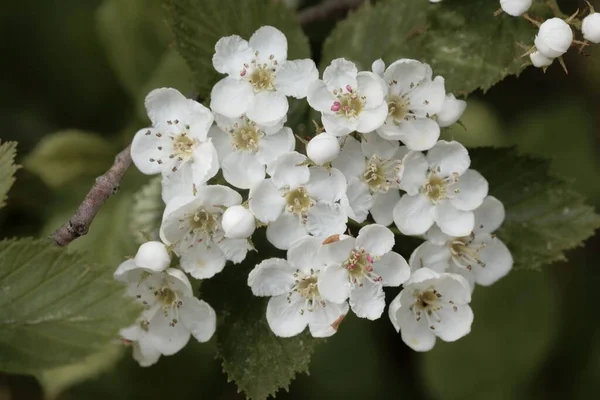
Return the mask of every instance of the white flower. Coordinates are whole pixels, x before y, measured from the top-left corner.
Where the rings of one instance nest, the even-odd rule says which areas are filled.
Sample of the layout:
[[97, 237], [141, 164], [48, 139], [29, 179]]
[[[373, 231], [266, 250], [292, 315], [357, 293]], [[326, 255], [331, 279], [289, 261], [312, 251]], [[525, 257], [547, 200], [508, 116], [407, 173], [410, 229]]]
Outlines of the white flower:
[[385, 119], [387, 114], [387, 106], [385, 102], [383, 85], [380, 77], [371, 72], [364, 71], [358, 72], [355, 64], [342, 58], [338, 58], [332, 61], [330, 65], [325, 69], [322, 80], [318, 80], [312, 83], [308, 91], [307, 99], [310, 106], [321, 113], [323, 126], [328, 133], [337, 136], [344, 136], [354, 131], [365, 133], [372, 131], [379, 127]]
[[315, 237], [305, 236], [297, 241], [287, 252], [287, 260], [276, 258], [264, 260], [251, 271], [248, 277], [248, 284], [255, 296], [272, 296], [268, 304], [266, 313], [269, 326], [276, 335], [282, 337], [290, 337], [299, 334], [308, 326], [312, 336], [317, 337], [325, 337], [333, 335], [337, 329], [337, 324], [348, 313], [348, 305], [346, 301], [338, 304], [323, 299], [319, 293], [317, 281], [324, 264], [318, 257], [318, 250], [321, 244], [321, 239]]
[[346, 181], [342, 173], [334, 168], [328, 169], [317, 166], [308, 168], [305, 164], [306, 157], [296, 152], [292, 152], [279, 157], [277, 161], [267, 168], [271, 178], [266, 179], [250, 190], [249, 199], [249, 206], [254, 215], [261, 221], [269, 224], [266, 233], [268, 241], [280, 249], [287, 249], [296, 240], [308, 234], [319, 236], [326, 236], [342, 233], [346, 230], [347, 217], [338, 201], [344, 196], [346, 189]]
[[241, 205], [235, 205], [226, 209], [222, 217], [222, 225], [224, 232], [224, 237], [234, 239], [242, 239], [250, 237], [256, 228], [254, 215], [245, 207]]
[[533, 65], [534, 66], [538, 68], [544, 68], [549, 66], [553, 63], [554, 59], [553, 58], [549, 58], [545, 56], [539, 51], [534, 51], [529, 55], [531, 61]]
[[588, 41], [594, 43], [600, 43], [600, 13], [594, 12], [584, 18], [582, 24], [582, 28], [581, 28], [584, 38]]
[[548, 58], [556, 58], [561, 56], [570, 48], [573, 38], [573, 32], [569, 25], [563, 20], [559, 18], [551, 18], [542, 23], [536, 36], [534, 42], [537, 49], [541, 54]]
[[216, 84], [212, 90], [210, 107], [215, 112], [234, 119], [245, 113], [250, 120], [262, 125], [274, 125], [284, 118], [288, 110], [287, 96], [302, 98], [306, 97], [307, 89], [312, 82], [318, 79], [318, 72], [313, 61], [309, 59], [287, 61], [287, 39], [283, 33], [271, 26], [262, 26], [247, 41], [236, 35], [221, 38], [216, 44], [213, 65], [218, 72], [229, 75]]
[[435, 222], [445, 234], [452, 236], [468, 236], [474, 228], [474, 217], [473, 210], [481, 205], [488, 192], [488, 183], [477, 171], [469, 169], [470, 159], [467, 150], [458, 142], [439, 141], [425, 156], [420, 152], [411, 152], [403, 158], [405, 168], [400, 188], [407, 192], [396, 205], [393, 212], [393, 218], [396, 225], [401, 232], [407, 235], [417, 235], [424, 234]]
[[441, 111], [436, 114], [437, 118], [436, 121], [440, 127], [448, 127], [452, 125], [458, 121], [464, 112], [466, 108], [467, 104], [464, 100], [457, 100], [453, 94], [447, 94], [444, 101]]
[[146, 96], [145, 103], [148, 115], [152, 122], [152, 127], [143, 129], [137, 132], [132, 142], [131, 155], [136, 167], [144, 174], [163, 173], [163, 191], [173, 191], [172, 186], [177, 186], [180, 195], [191, 195], [193, 191], [193, 185], [200, 186], [216, 175], [219, 168], [217, 152], [211, 141], [207, 136], [209, 128], [213, 122], [213, 116], [207, 108], [193, 100], [187, 99], [177, 90], [169, 88], [154, 89]]
[[485, 286], [489, 286], [507, 274], [512, 269], [513, 259], [509, 250], [503, 242], [492, 233], [503, 223], [505, 214], [502, 202], [489, 195], [480, 207], [475, 210], [475, 228], [471, 235], [462, 237], [452, 237], [445, 234], [435, 226], [425, 235], [428, 240], [418, 247], [412, 254], [409, 262], [412, 270], [424, 267], [431, 269], [439, 273], [447, 272], [459, 274], [465, 277], [474, 288], [474, 283]]
[[247, 239], [236, 239], [226, 238], [222, 223], [223, 212], [229, 207], [240, 205], [242, 201], [241, 195], [226, 186], [216, 185], [198, 187], [195, 196], [184, 196], [176, 197], [167, 203], [160, 229], [160, 236], [163, 242], [169, 245], [174, 245], [174, 251], [180, 258], [180, 264], [183, 270], [198, 279], [210, 278], [223, 269], [228, 259], [238, 264], [246, 257], [246, 252], [252, 248]]
[[135, 258], [123, 262], [114, 273], [114, 278], [127, 284], [127, 293], [145, 308], [140, 319], [136, 324], [120, 331], [121, 337], [128, 341], [134, 342], [134, 358], [144, 367], [156, 362], [160, 355], [173, 355], [184, 347], [192, 334], [199, 342], [207, 342], [216, 330], [216, 318], [214, 310], [205, 302], [194, 297], [189, 280], [181, 271], [169, 268], [170, 259], [164, 244], [157, 242], [148, 242], [141, 246]]
[[435, 344], [436, 336], [445, 341], [450, 342], [455, 341], [469, 333], [473, 320], [473, 313], [469, 305], [471, 298], [471, 289], [465, 278], [459, 275], [447, 273], [439, 274], [427, 268], [421, 268], [414, 272], [409, 279], [403, 286], [403, 290], [391, 303], [389, 307], [389, 317], [396, 330], [400, 332], [404, 342], [415, 351], [429, 351]]
[[283, 121], [271, 127], [266, 127], [256, 123], [244, 116], [236, 118], [229, 118], [216, 113], [215, 119], [218, 126], [213, 126], [209, 132], [217, 151], [225, 180], [232, 185], [241, 189], [249, 189], [257, 184], [265, 178], [265, 166], [277, 159], [280, 155], [294, 150], [295, 140], [291, 129], [283, 126]]
[[350, 306], [358, 317], [374, 320], [380, 317], [385, 307], [385, 295], [383, 291], [383, 286], [399, 286], [409, 278], [410, 269], [405, 259], [397, 253], [391, 251], [394, 244], [394, 234], [386, 227], [376, 224], [362, 227], [356, 239], [345, 235], [335, 237], [325, 241], [320, 250], [323, 259], [328, 267], [320, 275], [318, 281], [318, 288], [322, 297], [330, 301], [339, 303], [349, 299]]
[[432, 80], [432, 71], [429, 65], [410, 59], [400, 59], [391, 64], [385, 71], [383, 77], [386, 87], [386, 99], [388, 106], [388, 115], [383, 125], [378, 128], [377, 132], [384, 138], [390, 140], [400, 140], [411, 150], [426, 150], [434, 146], [440, 135], [440, 128], [432, 116], [442, 111], [445, 99], [445, 88], [444, 79], [439, 76]]
[[531, 6], [533, 0], [500, 0], [500, 4], [503, 11], [508, 14], [512, 16], [519, 16], [526, 12]]
[[402, 156], [406, 153], [406, 147], [400, 147], [398, 141], [387, 141], [375, 133], [364, 134], [362, 143], [350, 136], [345, 138], [343, 147], [339, 157], [333, 161], [332, 165], [343, 173], [348, 183], [347, 193], [342, 202], [349, 217], [358, 222], [362, 222], [367, 218], [369, 210], [377, 223], [388, 226], [393, 222], [393, 210], [400, 197], [398, 188], [403, 172]]
[[307, 144], [306, 151], [308, 158], [317, 165], [322, 165], [333, 161], [339, 154], [340, 150], [340, 146], [338, 138], [326, 132], [324, 132], [312, 138]]

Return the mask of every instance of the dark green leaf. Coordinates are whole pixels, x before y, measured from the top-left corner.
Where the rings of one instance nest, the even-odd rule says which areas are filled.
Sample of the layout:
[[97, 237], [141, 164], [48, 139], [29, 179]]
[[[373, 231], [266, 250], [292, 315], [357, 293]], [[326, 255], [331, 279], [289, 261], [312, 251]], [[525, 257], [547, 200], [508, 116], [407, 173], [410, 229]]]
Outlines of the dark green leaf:
[[14, 174], [19, 167], [13, 162], [15, 161], [17, 142], [7, 142], [0, 144], [0, 209], [4, 206], [8, 191], [9, 191], [15, 180]]
[[7, 240], [0, 242], [0, 305], [2, 311], [0, 319], [0, 370], [16, 373], [33, 373], [77, 362], [103, 349], [118, 337], [118, 330], [134, 322], [140, 311], [138, 306], [124, 296], [124, 287], [112, 278], [113, 269], [93, 264], [89, 256], [70, 253], [45, 240], [27, 238], [18, 240]]

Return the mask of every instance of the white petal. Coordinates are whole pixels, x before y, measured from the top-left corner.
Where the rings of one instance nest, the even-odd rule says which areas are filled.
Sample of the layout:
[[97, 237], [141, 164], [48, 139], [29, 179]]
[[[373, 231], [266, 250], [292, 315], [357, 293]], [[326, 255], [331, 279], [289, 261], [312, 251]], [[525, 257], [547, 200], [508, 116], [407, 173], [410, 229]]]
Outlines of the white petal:
[[332, 166], [341, 171], [348, 181], [354, 177], [360, 177], [365, 172], [366, 162], [365, 158], [361, 149], [361, 143], [352, 137], [348, 136], [343, 139], [343, 146], [338, 157], [332, 161]]
[[250, 189], [262, 181], [265, 177], [265, 167], [257, 161], [253, 154], [241, 151], [239, 152], [234, 152], [227, 156], [221, 163], [224, 179], [230, 184], [241, 189]]
[[168, 245], [180, 241], [187, 232], [185, 229], [181, 229], [181, 224], [180, 220], [188, 213], [195, 209], [198, 205], [196, 198], [192, 196], [178, 196], [173, 198], [168, 202], [164, 211], [160, 231], [160, 237], [163, 242]]
[[167, 121], [173, 121], [182, 117], [188, 110], [188, 99], [177, 90], [172, 88], [159, 88], [151, 91], [145, 98], [145, 106], [149, 117], [154, 127], [161, 130], [168, 129]]
[[425, 282], [426, 285], [430, 285], [430, 283], [435, 283], [427, 281], [438, 280], [442, 275], [428, 268], [423, 267], [413, 271], [408, 281], [404, 282], [404, 287], [407, 287], [409, 285], [414, 285], [415, 287], [419, 287]]
[[454, 311], [450, 308], [445, 308], [437, 312], [442, 322], [434, 323], [436, 335], [446, 342], [456, 341], [466, 335], [470, 332], [474, 317], [472, 310], [468, 305], [457, 306], [456, 311]]
[[184, 300], [182, 305], [179, 309], [179, 314], [181, 321], [185, 327], [189, 330], [196, 340], [200, 342], [206, 342], [211, 339], [216, 329], [216, 314], [212, 307], [207, 303], [194, 297], [189, 297]]
[[168, 267], [171, 261], [171, 259], [166, 247], [163, 243], [156, 241], [150, 241], [141, 245], [138, 250], [134, 259], [135, 265], [141, 267], [155, 271], [162, 271]]
[[[382, 79], [375, 73], [366, 71], [362, 71], [357, 74], [357, 91], [359, 95], [365, 97], [365, 107], [370, 109], [379, 107], [382, 103], [385, 103], [384, 95], [387, 94], [382, 89], [386, 85], [381, 83]], [[387, 114], [387, 103], [386, 105], [386, 116]]]
[[358, 71], [355, 64], [343, 58], [339, 58], [334, 60], [333, 60], [325, 70], [323, 74], [323, 80], [324, 82], [330, 90], [339, 89], [346, 90], [346, 86], [350, 86], [353, 90], [357, 88], [357, 77]]
[[252, 270], [248, 276], [248, 284], [255, 296], [276, 296], [288, 293], [295, 284], [295, 280], [293, 275], [294, 269], [290, 266], [286, 260], [275, 258], [271, 258], [261, 262]]
[[229, 207], [234, 205], [238, 205], [242, 203], [242, 198], [240, 194], [234, 190], [224, 185], [210, 185], [197, 188], [196, 200], [197, 198], [203, 206], [222, 206]]
[[360, 143], [361, 150], [365, 157], [369, 158], [374, 155], [376, 155], [380, 158], [385, 159], [393, 159], [397, 153], [400, 144], [396, 141], [386, 140], [374, 132], [363, 134], [363, 139]]
[[412, 270], [415, 271], [421, 268], [427, 268], [438, 273], [443, 273], [447, 271], [450, 266], [451, 260], [451, 254], [448, 246], [436, 245], [428, 241], [426, 241], [415, 249], [411, 255], [409, 262]]
[[440, 228], [435, 224], [425, 235], [426, 239], [434, 244], [439, 245], [444, 245], [455, 238], [446, 234], [442, 232]]
[[287, 99], [283, 93], [276, 91], [263, 91], [256, 94], [250, 102], [246, 111], [247, 117], [258, 124], [268, 126], [277, 124], [281, 119], [285, 117], [288, 111], [289, 105]]
[[313, 60], [309, 59], [302, 59], [300, 60], [286, 61], [278, 68], [275, 82], [275, 86], [277, 90], [282, 92], [285, 96], [292, 96], [296, 98], [303, 98], [307, 96], [308, 89], [311, 84], [318, 79], [318, 71]]
[[371, 256], [376, 257], [382, 256], [390, 251], [394, 245], [395, 241], [394, 235], [390, 229], [382, 225], [375, 224], [371, 224], [360, 229], [356, 242], [356, 247], [366, 250]]
[[386, 70], [384, 74], [384, 80], [390, 87], [390, 93], [395, 95], [409, 93], [415, 87], [424, 80], [431, 80], [431, 70], [428, 65], [415, 60], [407, 59], [401, 59], [391, 64]]
[[381, 284], [372, 282], [365, 280], [362, 285], [357, 286], [350, 292], [349, 301], [350, 306], [356, 315], [360, 318], [366, 318], [370, 320], [375, 320], [381, 317], [385, 307], [385, 296]]
[[464, 112], [466, 108], [467, 104], [464, 100], [457, 100], [453, 94], [447, 94], [442, 108], [437, 114], [437, 120], [438, 124], [442, 127], [447, 127], [452, 125], [458, 121]]
[[381, 58], [376, 60], [372, 63], [371, 69], [374, 73], [380, 76], [383, 76], [385, 69], [385, 64], [384, 62]]
[[337, 99], [333, 95], [324, 82], [320, 80], [317, 80], [309, 85], [307, 93], [307, 100], [310, 106], [314, 109], [321, 112], [330, 113], [334, 113], [331, 109], [332, 105]]
[[196, 187], [204, 183], [205, 183], [216, 175], [219, 169], [219, 163], [217, 151], [211, 141], [206, 141], [208, 142], [200, 143], [195, 149], [193, 155], [193, 161], [191, 166], [192, 178]]
[[394, 208], [400, 199], [400, 194], [398, 190], [392, 188], [388, 192], [382, 193], [375, 193], [373, 196], [373, 204], [370, 210], [370, 212], [375, 222], [384, 226], [390, 226], [393, 222], [393, 212]]
[[381, 126], [387, 118], [388, 108], [387, 104], [383, 102], [378, 106], [371, 109], [365, 109], [360, 112], [358, 120], [358, 123], [356, 127], [356, 131], [363, 133], [367, 133], [375, 130]]
[[[129, 281], [128, 277], [128, 273], [134, 270], [140, 269], [140, 268], [133, 259], [129, 259], [122, 262], [118, 267], [113, 274], [113, 277], [117, 280], [121, 282], [128, 283]], [[134, 339], [129, 339], [132, 340]]]
[[[212, 112], [203, 105], [192, 99], [188, 99], [187, 102], [188, 108], [186, 114], [182, 116], [184, 123], [188, 125], [189, 129], [188, 133], [191, 138], [201, 141], [206, 141], [208, 132], [214, 120]], [[182, 122], [179, 122], [179, 124], [173, 124], [181, 127]]]
[[[208, 135], [216, 149], [219, 159], [219, 160], [223, 160], [227, 155], [231, 154], [234, 150], [232, 143], [231, 137], [229, 133], [225, 131], [220, 126], [214, 125], [210, 128]], [[217, 114], [216, 119], [225, 119], [230, 120], [229, 118]]]
[[400, 189], [404, 190], [411, 196], [416, 195], [426, 182], [427, 178], [427, 172], [429, 165], [422, 152], [415, 151], [411, 151], [403, 158], [404, 172], [401, 181], [399, 185]]
[[274, 334], [280, 337], [291, 337], [299, 334], [305, 329], [308, 323], [307, 318], [300, 312], [304, 305], [304, 298], [294, 296], [292, 301], [288, 303], [287, 295], [280, 295], [270, 299], [267, 306], [266, 317], [270, 328]]
[[246, 112], [251, 101], [253, 101], [254, 93], [251, 85], [244, 80], [239, 80], [227, 77], [219, 81], [213, 88], [211, 92], [211, 97], [210, 108], [215, 112], [231, 118], [238, 117]]
[[434, 208], [434, 217], [435, 221], [443, 232], [447, 235], [457, 237], [468, 236], [473, 231], [474, 225], [474, 215], [472, 211], [463, 211], [456, 208], [448, 201], [443, 201]]
[[332, 135], [337, 136], [346, 136], [350, 133], [356, 130], [359, 122], [359, 120], [355, 118], [348, 118], [342, 115], [334, 115], [323, 113], [321, 119], [321, 121], [326, 132]]
[[175, 173], [163, 174], [161, 182], [162, 186], [162, 191], [161, 195], [164, 203], [169, 203], [174, 197], [184, 196], [189, 197], [194, 195], [194, 183], [192, 169], [192, 163], [188, 162], [181, 165], [181, 166]]
[[482, 205], [484, 199], [488, 193], [488, 182], [480, 173], [472, 169], [468, 169], [459, 179], [458, 183], [452, 186], [452, 190], [458, 189], [458, 192], [451, 200], [452, 205], [458, 209], [467, 211], [475, 209]]
[[305, 186], [311, 198], [318, 200], [333, 202], [340, 200], [346, 191], [346, 180], [343, 174], [335, 168], [327, 169], [323, 167], [316, 166], [309, 168], [310, 174], [310, 178]]
[[438, 76], [432, 81], [428, 82], [424, 82], [417, 86], [410, 94], [410, 109], [418, 115], [422, 117], [432, 116], [441, 111], [444, 104], [445, 96], [445, 87], [444, 78]]
[[281, 214], [284, 208], [286, 202], [276, 187], [272, 184], [271, 179], [265, 179], [256, 186], [251, 189], [249, 197], [249, 207], [253, 214], [261, 221], [265, 223], [275, 221]]
[[373, 263], [374, 272], [382, 278], [382, 286], [398, 286], [405, 282], [410, 277], [410, 268], [404, 257], [394, 252], [388, 252]]
[[266, 135], [259, 140], [258, 149], [255, 155], [256, 159], [263, 165], [267, 165], [273, 162], [280, 156], [288, 152], [294, 152], [295, 140], [292, 130], [288, 127], [284, 127], [276, 133], [271, 135]]
[[[170, 153], [171, 149], [170, 139], [153, 128], [146, 128], [138, 131], [134, 137], [131, 148], [131, 156], [134, 163], [139, 170], [145, 174], [155, 174], [159, 173], [165, 169], [165, 161]], [[156, 161], [161, 160], [160, 164]]]
[[[446, 301], [452, 301], [457, 305], [461, 305], [468, 304], [471, 300], [471, 289], [469, 283], [464, 277], [456, 274], [446, 273], [441, 275], [435, 287]], [[421, 269], [418, 271], [422, 271], [425, 269]]]
[[475, 232], [491, 233], [497, 230], [503, 222], [505, 218], [505, 209], [503, 205], [499, 200], [492, 196], [487, 196], [484, 200], [481, 206], [474, 210], [475, 220]]
[[186, 251], [181, 251], [180, 264], [182, 269], [196, 279], [207, 279], [222, 271], [225, 266], [226, 262], [225, 256], [219, 247], [216, 243], [196, 243], [191, 247], [184, 250]]
[[430, 150], [428, 152], [426, 157], [429, 164], [436, 169], [439, 169], [439, 176], [446, 177], [454, 173], [461, 175], [469, 168], [470, 162], [470, 158], [467, 150], [461, 143], [454, 141], [449, 142], [441, 140]]
[[310, 175], [309, 169], [306, 164], [306, 157], [298, 152], [290, 152], [284, 154], [276, 159], [275, 161], [267, 166], [267, 171], [271, 177], [271, 180], [274, 185], [279, 188], [286, 186], [291, 188], [295, 188], [308, 182]]
[[277, 248], [282, 250], [286, 250], [297, 240], [308, 234], [305, 226], [298, 217], [287, 212], [284, 212], [273, 222], [267, 227], [266, 234], [267, 240]]
[[249, 64], [254, 55], [254, 51], [249, 46], [248, 42], [237, 35], [231, 35], [218, 40], [215, 46], [215, 53], [212, 58], [214, 69], [223, 74], [233, 75], [231, 77], [240, 77], [240, 73], [244, 70], [244, 64]]
[[319, 251], [318, 258], [327, 265], [331, 265], [338, 266], [348, 259], [350, 253], [356, 246], [356, 239], [346, 235], [340, 235], [337, 241], [330, 242], [323, 244]]
[[420, 235], [425, 233], [434, 223], [434, 217], [433, 215], [434, 207], [426, 196], [418, 194], [414, 196], [404, 195], [396, 205], [393, 212], [394, 221], [398, 229], [405, 235]]
[[345, 232], [347, 227], [346, 225], [347, 217], [340, 204], [322, 201], [319, 201], [318, 203], [310, 208], [307, 214], [306, 229], [311, 235], [318, 236], [328, 236]]
[[298, 269], [305, 272], [309, 272], [311, 269], [316, 270], [320, 269], [322, 266], [322, 262], [317, 258], [318, 251], [321, 245], [322, 239], [311, 236], [305, 236], [294, 242], [287, 252], [287, 259], [294, 270]]
[[148, 367], [155, 364], [159, 359], [161, 355], [160, 351], [154, 347], [147, 340], [142, 342], [137, 342], [133, 344], [133, 349], [132, 353], [134, 360], [136, 360], [141, 367]]
[[[349, 181], [345, 196], [339, 201], [348, 217], [357, 222], [361, 223], [366, 220], [369, 211], [373, 212], [374, 197], [370, 193], [368, 185], [357, 178], [353, 178]], [[399, 194], [390, 208], [389, 223], [393, 223], [392, 214], [392, 210], [399, 198]], [[375, 221], [379, 223], [378, 219], [374, 216]], [[379, 209], [375, 212], [378, 213]]]
[[406, 297], [404, 289], [391, 303], [389, 309], [389, 317], [397, 331], [401, 331], [402, 340], [415, 351], [428, 351], [434, 347], [436, 339], [435, 335], [431, 332], [424, 319], [420, 321], [416, 321], [415, 317], [409, 308], [410, 304], [401, 305], [401, 299]]
[[401, 140], [410, 150], [424, 151], [432, 148], [436, 144], [440, 134], [440, 127], [433, 119], [416, 117], [403, 120], [398, 122], [397, 129], [397, 139]]
[[277, 29], [271, 26], [263, 26], [255, 31], [249, 40], [250, 47], [259, 53], [257, 57], [261, 62], [268, 62], [272, 59], [276, 60], [279, 63], [283, 63], [287, 58], [287, 40], [284, 34]]
[[221, 250], [224, 254], [226, 259], [233, 262], [235, 264], [239, 264], [246, 258], [247, 252], [253, 249], [252, 244], [246, 238], [240, 239], [225, 238], [218, 243]]
[[336, 333], [337, 333], [337, 329], [333, 328], [331, 325], [321, 325], [310, 323], [309, 324], [309, 330], [311, 334], [312, 337], [317, 338], [325, 338], [330, 337]]
[[333, 265], [328, 267], [319, 274], [318, 281], [318, 286], [319, 292], [323, 298], [335, 303], [340, 303], [346, 300], [350, 295], [351, 290], [350, 277], [347, 269]]
[[187, 343], [190, 337], [190, 333], [183, 324], [179, 322], [171, 326], [173, 316], [167, 316], [162, 312], [157, 312], [152, 320], [149, 321], [147, 337], [151, 344], [164, 355], [173, 355], [182, 349]]
[[[484, 266], [474, 263], [472, 266], [472, 272], [477, 283], [484, 286], [488, 286], [492, 284], [509, 273], [513, 265], [513, 259], [509, 250], [503, 242], [496, 237], [492, 238], [487, 237], [484, 241], [486, 243], [485, 247], [479, 250], [479, 258], [486, 265]], [[476, 246], [482, 239], [479, 237], [486, 234], [477, 234], [472, 245]]]
[[321, 307], [317, 306], [312, 313], [308, 314], [309, 320], [309, 328], [313, 337], [329, 337], [336, 333], [339, 325], [347, 314], [349, 310], [348, 303], [345, 301], [339, 304], [327, 301], [326, 301], [325, 306]]

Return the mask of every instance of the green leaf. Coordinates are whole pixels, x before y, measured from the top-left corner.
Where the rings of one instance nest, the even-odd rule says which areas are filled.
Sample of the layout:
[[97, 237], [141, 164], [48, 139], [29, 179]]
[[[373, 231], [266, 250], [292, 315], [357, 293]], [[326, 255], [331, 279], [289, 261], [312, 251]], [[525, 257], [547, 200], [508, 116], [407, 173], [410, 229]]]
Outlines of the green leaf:
[[550, 161], [519, 154], [513, 149], [476, 148], [471, 151], [472, 167], [482, 173], [488, 180], [491, 194], [503, 202], [506, 209], [506, 219], [498, 234], [510, 249], [515, 260], [515, 268], [535, 269], [552, 262], [565, 259], [564, 251], [582, 245], [583, 241], [590, 237], [600, 225], [600, 216], [594, 213], [594, 209], [584, 203], [584, 197], [573, 189], [570, 183], [549, 173]]
[[152, 179], [133, 196], [133, 205], [130, 213], [129, 228], [137, 243], [141, 244], [149, 240], [158, 240], [160, 227], [165, 206], [161, 194], [162, 190], [161, 177], [159, 176]]
[[46, 240], [28, 238], [16, 240], [7, 240], [0, 242], [0, 307], [2, 314], [0, 318], [0, 370], [15, 373], [35, 373], [48, 368], [53, 368], [77, 362], [103, 349], [118, 336], [118, 330], [134, 322], [140, 311], [139, 307], [124, 296], [124, 287], [112, 278], [113, 269], [93, 264], [87, 255], [69, 253]]
[[14, 175], [19, 167], [14, 162], [16, 155], [17, 142], [6, 142], [4, 143], [0, 143], [0, 208], [4, 207], [7, 196], [7, 194], [15, 181]]
[[194, 73], [196, 88], [199, 92], [201, 98], [207, 98], [214, 84], [224, 77], [213, 69], [212, 58], [216, 42], [222, 37], [236, 34], [247, 40], [255, 30], [264, 25], [270, 25], [276, 27], [286, 35], [288, 42], [288, 59], [306, 58], [310, 57], [310, 51], [307, 39], [303, 33], [296, 16], [295, 12], [286, 7], [282, 2], [275, 2], [271, 0], [247, 0], [243, 2], [236, 0], [165, 0], [170, 12], [171, 19], [170, 23], [175, 36], [175, 43], [178, 49]]
[[557, 336], [557, 330], [560, 320], [556, 314], [557, 301], [550, 277], [546, 274], [536, 274], [529, 272], [511, 273], [511, 274], [494, 285], [490, 287], [476, 289], [472, 303], [475, 319], [470, 334], [454, 343], [438, 342], [433, 350], [422, 356], [420, 366], [421, 376], [424, 381], [423, 387], [428, 389], [435, 400], [492, 399], [516, 399], [525, 391], [521, 386], [526, 384], [528, 380], [542, 365]]
[[116, 154], [115, 148], [106, 140], [95, 134], [77, 130], [64, 130], [44, 137], [26, 159], [24, 163], [26, 168], [37, 175], [48, 185], [55, 188], [63, 186], [85, 176], [93, 176], [103, 173], [112, 163]]
[[[357, 63], [360, 69], [370, 69], [373, 60], [381, 58], [388, 64], [400, 58], [413, 58], [430, 64], [435, 74], [445, 77], [447, 91], [465, 95], [477, 89], [487, 90], [507, 76], [519, 73], [527, 60], [519, 57], [526, 51], [517, 46], [517, 41], [532, 46], [536, 29], [523, 18], [515, 18], [504, 14], [494, 17], [493, 13], [499, 8], [498, 1], [466, 0], [446, 0], [434, 5], [422, 0], [383, 0], [372, 5], [368, 2], [345, 20], [338, 24], [324, 45], [322, 64], [323, 69], [335, 58], [344, 57]], [[536, 15], [546, 15], [546, 6], [542, 4], [536, 7]]]
[[202, 298], [212, 305], [223, 319], [217, 330], [217, 343], [218, 355], [223, 361], [222, 365], [230, 380], [234, 380], [240, 391], [244, 391], [249, 399], [265, 399], [270, 395], [274, 395], [280, 387], [287, 389], [297, 373], [307, 373], [310, 360], [315, 345], [320, 340], [312, 338], [307, 332], [291, 338], [279, 338], [272, 333], [266, 321], [266, 308], [268, 299], [254, 296], [247, 284], [248, 273], [261, 259], [270, 257], [260, 250], [260, 256], [252, 251], [242, 265], [229, 266], [221, 273], [202, 284]]

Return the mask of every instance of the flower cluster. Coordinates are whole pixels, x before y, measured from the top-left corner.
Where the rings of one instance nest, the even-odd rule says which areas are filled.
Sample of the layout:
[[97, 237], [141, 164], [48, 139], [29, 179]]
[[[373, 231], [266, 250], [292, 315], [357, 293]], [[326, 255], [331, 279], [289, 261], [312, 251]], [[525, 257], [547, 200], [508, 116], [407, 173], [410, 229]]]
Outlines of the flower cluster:
[[[226, 76], [211, 90], [210, 109], [170, 88], [155, 89], [146, 97], [146, 106], [152, 126], [136, 133], [131, 151], [134, 163], [144, 174], [162, 174], [162, 197], [166, 204], [160, 228], [160, 241], [143, 244], [135, 258], [121, 263], [114, 277], [128, 284], [128, 293], [145, 307], [138, 323], [120, 332], [123, 339], [134, 346], [134, 356], [141, 365], [151, 365], [161, 355], [175, 354], [192, 337], [206, 342], [215, 331], [215, 313], [209, 305], [195, 298], [186, 273], [197, 279], [208, 279], [222, 271], [228, 262], [241, 263], [254, 248], [252, 237], [256, 229], [266, 228], [266, 238], [274, 248], [286, 251], [286, 257], [264, 259], [248, 274], [248, 284], [255, 296], [270, 296], [265, 316], [272, 331], [281, 338], [297, 335], [308, 327], [314, 337], [332, 336], [350, 309], [360, 318], [379, 319], [386, 308], [384, 286], [404, 287], [389, 307], [389, 318], [408, 346], [420, 351], [432, 348], [436, 337], [450, 342], [468, 334], [474, 317], [468, 303], [475, 284], [490, 285], [510, 271], [513, 261], [507, 248], [493, 233], [505, 219], [502, 204], [488, 194], [488, 181], [470, 166], [469, 152], [459, 142], [439, 140], [441, 129], [458, 122], [467, 104], [446, 93], [443, 77], [435, 76], [428, 65], [411, 59], [400, 59], [386, 67], [382, 60], [376, 60], [369, 71], [360, 71], [354, 63], [342, 58], [333, 60], [320, 78], [313, 60], [287, 60], [287, 38], [275, 28], [267, 26], [256, 31], [248, 41], [236, 35], [222, 38], [216, 43], [213, 66]], [[309, 105], [320, 113], [322, 126], [304, 148], [298, 148], [293, 131], [285, 126], [289, 96], [307, 99]], [[425, 241], [407, 261], [393, 249], [399, 233], [424, 237]], [[176, 268], [170, 268], [172, 254], [177, 257]]]

